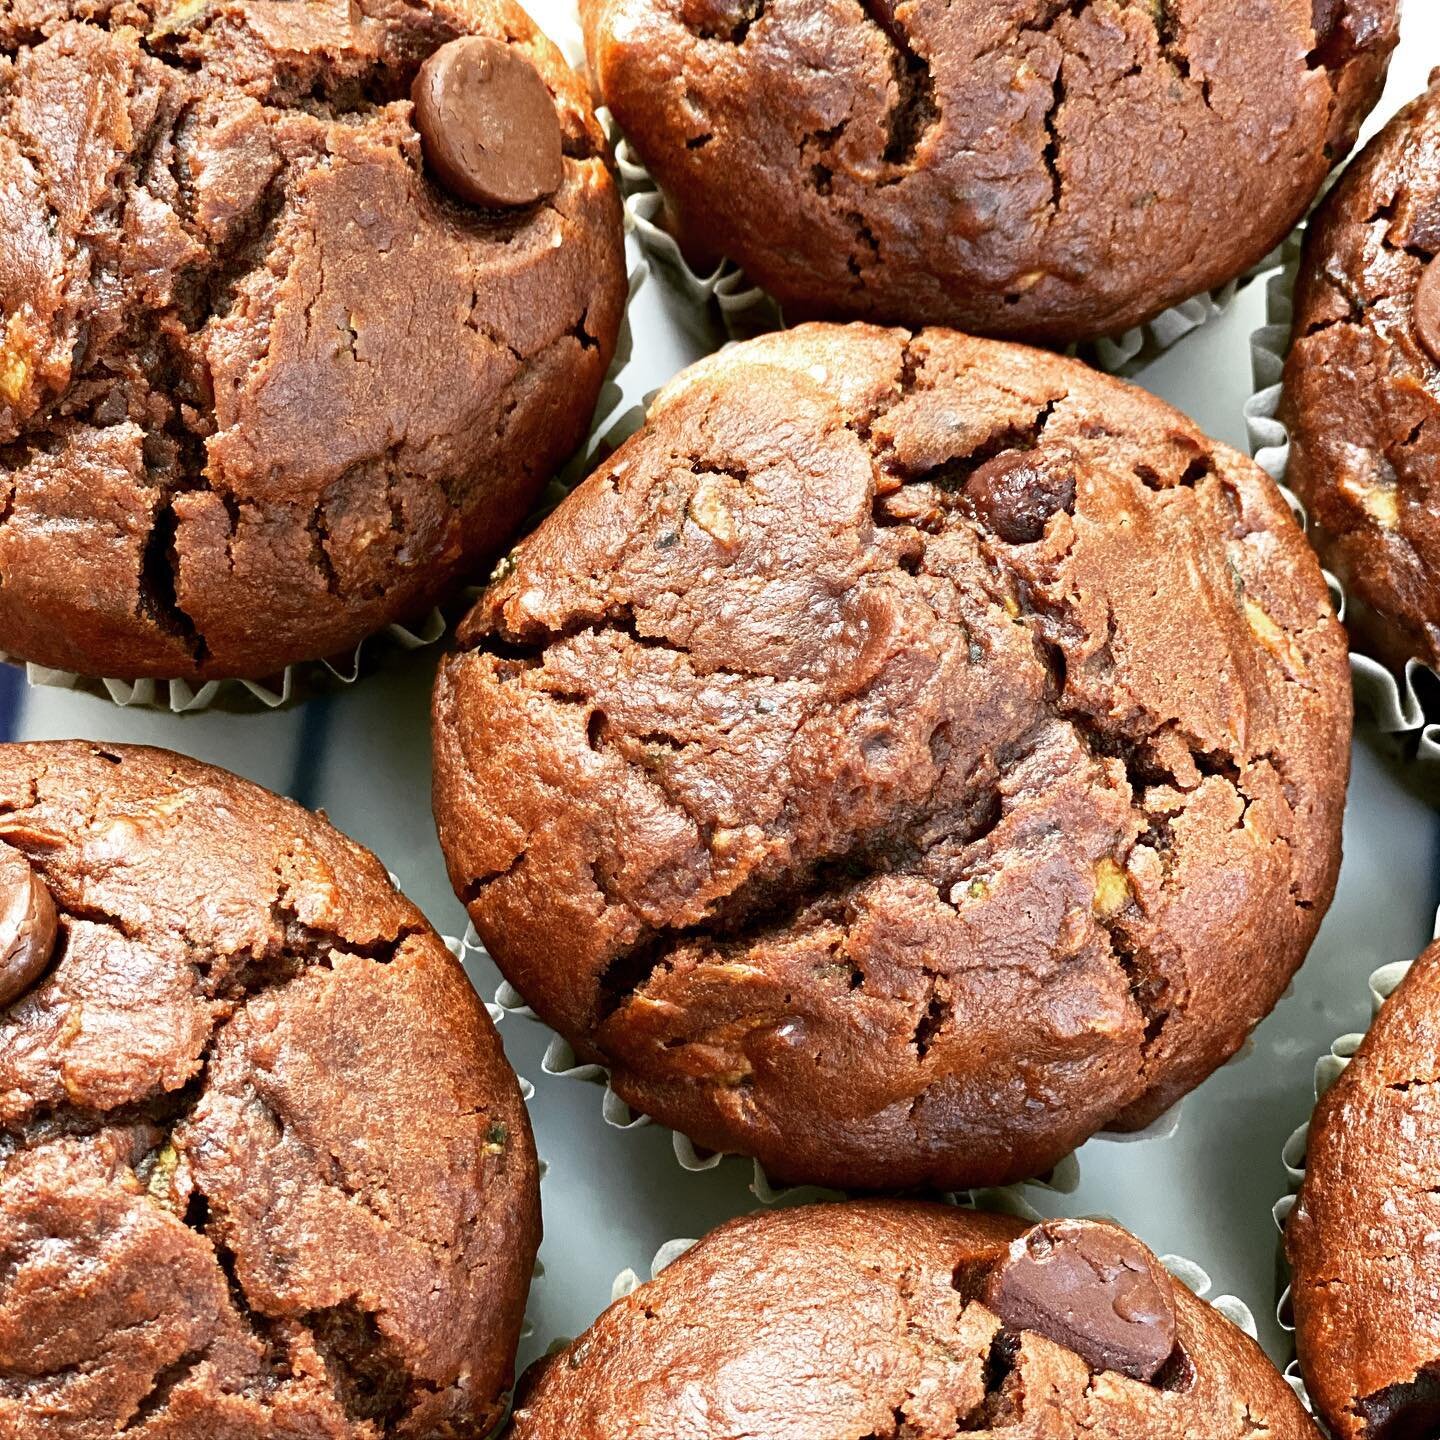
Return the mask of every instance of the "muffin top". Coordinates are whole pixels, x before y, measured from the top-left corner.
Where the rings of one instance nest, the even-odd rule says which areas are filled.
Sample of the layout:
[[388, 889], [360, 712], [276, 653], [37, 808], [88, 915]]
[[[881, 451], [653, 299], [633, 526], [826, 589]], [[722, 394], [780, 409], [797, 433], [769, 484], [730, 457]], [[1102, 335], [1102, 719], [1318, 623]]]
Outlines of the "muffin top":
[[1377, 98], [1399, 25], [1395, 0], [874, 0], [581, 0], [592, 70], [601, 94], [667, 196], [682, 246], [727, 254], [783, 303], [789, 317], [858, 318], [1060, 342], [1119, 332], [1256, 264], [1293, 227]]
[[1321, 556], [1347, 587], [1349, 628], [1360, 646], [1396, 667], [1413, 657], [1440, 666], [1440, 448], [1440, 246], [1440, 82], [1397, 115], [1354, 162], [1309, 225], [1295, 296], [1294, 327], [1280, 414], [1293, 440], [1286, 479], [1305, 502]]
[[[49, 666], [119, 677], [269, 676], [291, 662], [341, 652], [390, 620], [414, 618], [510, 537], [553, 470], [582, 437], [613, 350], [625, 294], [619, 203], [603, 138], [579, 81], [515, 3], [493, 0], [11, 0], [0, 9], [0, 629], [6, 653]], [[530, 188], [486, 189], [454, 157], [516, 127], [530, 156]], [[446, 86], [417, 87], [423, 64], [437, 58], [469, 109], [436, 105]]]
[[526, 540], [465, 622], [435, 690], [435, 809], [452, 879], [493, 956], [543, 1018], [610, 1071], [619, 1095], [709, 1147], [755, 1154], [776, 1177], [862, 1188], [985, 1184], [1040, 1173], [1100, 1127], [1144, 1125], [1235, 1050], [1299, 965], [1334, 889], [1352, 703], [1343, 641], [1316, 561], [1269, 477], [1148, 394], [1053, 355], [945, 332], [810, 325], [731, 348], [681, 374], [654, 402], [646, 425]]
[[1301, 1366], [1310, 1396], [1337, 1440], [1405, 1440], [1434, 1434], [1440, 1425], [1440, 1285], [1434, 1257], [1440, 1214], [1440, 944], [1427, 949], [1385, 1005], [1352, 1061], [1320, 1102], [1310, 1126], [1305, 1180], [1285, 1229]]
[[571, 1346], [539, 1363], [522, 1379], [510, 1440], [725, 1440], [744, 1434], [775, 1440], [946, 1440], [963, 1433], [995, 1434], [1018, 1440], [1088, 1436], [1096, 1440], [1225, 1440], [1264, 1434], [1276, 1440], [1318, 1440], [1318, 1434], [1284, 1381], [1252, 1341], [1168, 1275], [1142, 1245], [1117, 1226], [1062, 1220], [1027, 1228], [1011, 1218], [891, 1200], [775, 1211], [731, 1222], [714, 1232], [636, 1292], [613, 1305]]
[[516, 1080], [463, 970], [373, 857], [304, 810], [231, 775], [163, 751], [48, 743], [0, 746], [0, 1431], [12, 1440], [95, 1440], [121, 1432], [135, 1440], [276, 1440], [482, 1437], [500, 1416], [539, 1235], [536, 1159]]

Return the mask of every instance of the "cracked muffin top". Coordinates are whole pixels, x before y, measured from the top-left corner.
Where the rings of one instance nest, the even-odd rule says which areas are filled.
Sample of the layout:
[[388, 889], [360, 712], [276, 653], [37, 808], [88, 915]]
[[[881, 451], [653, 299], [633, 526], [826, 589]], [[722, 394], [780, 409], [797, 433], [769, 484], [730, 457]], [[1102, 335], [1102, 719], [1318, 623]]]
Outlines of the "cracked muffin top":
[[[515, 3], [487, 0], [8, 0], [0, 9], [0, 485], [0, 634], [10, 656], [92, 675], [200, 678], [272, 675], [289, 663], [344, 652], [385, 623], [421, 615], [509, 540], [552, 472], [582, 438], [615, 344], [625, 293], [619, 202], [603, 138], [579, 81]], [[483, 144], [502, 149], [518, 127], [532, 184], [507, 186], [476, 172]]]
[[596, 86], [666, 195], [679, 241], [698, 260], [725, 253], [782, 302], [789, 318], [858, 318], [1062, 343], [1119, 332], [1258, 263], [1298, 220], [1378, 97], [1399, 24], [1394, 0], [792, 0], [580, 0]]
[[1350, 689], [1343, 641], [1316, 561], [1270, 478], [1148, 394], [1050, 354], [949, 333], [811, 324], [731, 348], [685, 371], [658, 396], [645, 426], [528, 538], [464, 623], [434, 693], [435, 809], [452, 879], [492, 955], [541, 1016], [610, 1072], [619, 1095], [706, 1146], [757, 1155], [774, 1176], [854, 1188], [961, 1187], [1039, 1174], [1102, 1126], [1143, 1126], [1236, 1050], [1299, 966], [1334, 890], [1348, 761]]
[[483, 1437], [497, 1419], [509, 1379], [540, 1229], [535, 1153], [517, 1082], [463, 970], [369, 854], [308, 812], [232, 775], [162, 751], [53, 743], [0, 746], [0, 1431], [10, 1440], [264, 1440]]
[[1356, 160], [1310, 222], [1296, 289], [1292, 347], [1286, 364], [1280, 416], [1292, 439], [1287, 479], [1307, 506], [1316, 547], [1347, 588], [1347, 625], [1359, 646], [1397, 668], [1412, 658], [1440, 667], [1440, 533], [1434, 519], [1440, 504], [1440, 156], [1440, 80], [1438, 76], [1429, 90], [1396, 116]]
[[1425, 951], [1386, 1004], [1350, 1064], [1320, 1101], [1310, 1127], [1305, 1180], [1285, 1230], [1301, 1369], [1317, 1411], [1338, 1440], [1418, 1440], [1440, 1433], [1440, 1286], [1435, 1263], [1436, 1236], [1440, 1229], [1440, 992], [1440, 944]]
[[1007, 1217], [890, 1200], [775, 1211], [731, 1222], [711, 1234], [636, 1292], [614, 1304], [571, 1346], [533, 1366], [521, 1383], [510, 1440], [725, 1440], [741, 1435], [783, 1440], [946, 1440], [963, 1433], [993, 1434], [1015, 1440], [1249, 1440], [1320, 1440], [1297, 1399], [1254, 1342], [1169, 1276], [1142, 1245], [1117, 1227], [1090, 1222], [1047, 1222], [1029, 1229]]

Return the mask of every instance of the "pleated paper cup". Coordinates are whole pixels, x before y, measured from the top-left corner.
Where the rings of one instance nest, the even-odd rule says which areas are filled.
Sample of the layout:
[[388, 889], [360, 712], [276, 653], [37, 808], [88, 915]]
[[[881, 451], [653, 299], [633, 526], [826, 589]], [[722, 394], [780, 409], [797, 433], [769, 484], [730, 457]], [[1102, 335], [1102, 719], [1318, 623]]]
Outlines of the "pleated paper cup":
[[[563, 1037], [553, 1033], [542, 1057], [542, 1072], [560, 1080], [592, 1085], [598, 1093], [600, 1118], [606, 1126], [619, 1131], [633, 1131], [659, 1123], [635, 1110], [611, 1088], [609, 1071], [601, 1064], [582, 1061]], [[1173, 1138], [1183, 1121], [1183, 1099], [1145, 1129], [1131, 1132], [1102, 1131], [1091, 1137], [1091, 1143], [1139, 1144]], [[793, 1200], [802, 1193], [808, 1196], [836, 1196], [839, 1192], [812, 1186], [775, 1185], [758, 1161], [751, 1161], [753, 1172], [750, 1190], [764, 1205]], [[1074, 1152], [1060, 1161], [1050, 1172], [1010, 1188], [1016, 1192], [1032, 1188], [1063, 1195], [1073, 1194], [1080, 1184], [1080, 1161]], [[672, 1148], [677, 1165], [688, 1173], [714, 1172], [728, 1156], [727, 1152], [703, 1150], [679, 1131], [671, 1131]], [[518, 990], [506, 980], [495, 991], [494, 1008], [542, 1024]], [[466, 943], [480, 954], [486, 953], [472, 925], [467, 932]], [[1005, 1191], [977, 1190], [953, 1197], [958, 1201]], [[1248, 1043], [1231, 1063], [1244, 1059], [1250, 1048]]]
[[[1280, 255], [1281, 266], [1266, 282], [1266, 322], [1251, 335], [1251, 350], [1254, 390], [1244, 409], [1250, 448], [1257, 462], [1280, 484], [1303, 526], [1308, 523], [1303, 506], [1284, 485], [1290, 450], [1290, 435], [1279, 417], [1284, 363], [1289, 349], [1293, 319], [1293, 292], [1300, 261], [1302, 236], [1299, 232], [1288, 240]], [[1379, 730], [1389, 733], [1415, 733], [1417, 758], [1428, 763], [1440, 759], [1440, 724], [1428, 719], [1416, 688], [1421, 676], [1436, 674], [1417, 660], [1410, 660], [1399, 674], [1372, 657], [1352, 651], [1349, 657], [1357, 700]], [[1340, 618], [1344, 620], [1346, 603], [1343, 588], [1334, 576], [1325, 572]]]
[[[1282, 1237], [1305, 1177], [1310, 1122], [1306, 1121], [1291, 1134], [1283, 1147], [1281, 1156], [1288, 1182], [1287, 1191], [1272, 1206], [1274, 1222]], [[1314, 1094], [1317, 1103], [1348, 1067], [1365, 1038], [1366, 1031], [1341, 1035], [1332, 1044], [1329, 1051], [1315, 1063]], [[1292, 1357], [1284, 1374], [1308, 1409], [1312, 1408], [1293, 1353], [1294, 1321], [1291, 1290], [1282, 1246], [1280, 1262], [1284, 1282], [1275, 1312], [1280, 1327], [1292, 1340]], [[1373, 971], [1368, 978], [1372, 1022], [1409, 972], [1414, 959], [1387, 964]], [[1440, 915], [1437, 915], [1434, 937], [1440, 940]]]
[[[699, 310], [713, 309], [728, 339], [739, 340], [782, 327], [784, 320], [780, 306], [733, 262], [723, 259], [710, 273], [695, 271], [665, 224], [665, 199], [632, 145], [616, 132], [611, 135], [624, 189], [627, 221], [659, 273], [664, 274], [678, 294]], [[1072, 347], [1070, 351], [1098, 368], [1117, 375], [1130, 376], [1197, 329], [1223, 314], [1241, 287], [1276, 264], [1278, 252], [1238, 278], [1213, 291], [1197, 295], [1120, 334]]]

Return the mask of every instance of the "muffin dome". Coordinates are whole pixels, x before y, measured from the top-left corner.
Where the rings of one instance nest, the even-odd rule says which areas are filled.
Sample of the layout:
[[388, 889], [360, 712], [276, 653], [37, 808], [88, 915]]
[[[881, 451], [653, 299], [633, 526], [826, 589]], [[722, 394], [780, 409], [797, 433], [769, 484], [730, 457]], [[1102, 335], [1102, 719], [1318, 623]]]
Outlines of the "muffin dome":
[[[420, 616], [508, 540], [555, 468], [582, 439], [616, 340], [625, 293], [619, 202], [603, 139], [579, 82], [519, 8], [505, 0], [313, 0], [292, 4], [254, 0], [22, 0], [0, 18], [0, 502], [0, 635], [10, 656], [92, 675], [184, 678], [269, 677], [289, 663], [343, 652], [385, 623]], [[457, 199], [425, 160], [410, 95], [423, 61], [463, 36], [488, 37], [550, 97], [559, 122], [553, 189], [533, 204], [484, 209]]]
[[[1116, 1226], [1069, 1220], [1026, 1227], [1007, 1217], [891, 1201], [773, 1211], [723, 1225], [649, 1283], [612, 1306], [574, 1343], [533, 1367], [521, 1383], [510, 1440], [725, 1440], [748, 1434], [772, 1440], [951, 1440], [958, 1434], [998, 1435], [1010, 1440], [1239, 1440], [1262, 1433], [1276, 1440], [1319, 1440], [1318, 1431], [1258, 1346], [1167, 1274], [1142, 1245]], [[1141, 1380], [1122, 1367], [1156, 1337], [1165, 1349], [1164, 1364]], [[1130, 1330], [1118, 1349], [1096, 1338]]]
[[1424, 952], [1384, 1007], [1350, 1064], [1321, 1099], [1309, 1129], [1304, 1185], [1285, 1228], [1301, 1369], [1318, 1412], [1338, 1440], [1416, 1440], [1440, 1428], [1440, 1289], [1434, 1263], [1437, 1203], [1440, 1199], [1440, 1076], [1440, 944]]
[[711, 1147], [756, 1155], [774, 1176], [854, 1188], [965, 1187], [1040, 1173], [1101, 1127], [1145, 1125], [1236, 1050], [1299, 966], [1334, 890], [1348, 758], [1351, 696], [1343, 641], [1317, 563], [1272, 481], [1152, 396], [1052, 355], [953, 334], [814, 325], [733, 347], [681, 374], [654, 402], [646, 425], [527, 539], [459, 630], [460, 651], [442, 663], [434, 701], [436, 815], [453, 882], [493, 957], [530, 1003], [635, 1106]]
[[727, 255], [783, 303], [788, 318], [858, 318], [1061, 343], [1119, 332], [1186, 298], [1227, 281], [1264, 257], [1298, 220], [1378, 97], [1399, 24], [1394, 0], [851, 0], [581, 0], [597, 89], [665, 193], [682, 246]]
[[1411, 658], [1440, 667], [1440, 437], [1440, 172], [1440, 89], [1439, 82], [1395, 117], [1355, 161], [1309, 224], [1296, 292], [1292, 347], [1286, 364], [1280, 414], [1292, 441], [1286, 479], [1306, 505], [1316, 548], [1347, 589], [1347, 624], [1359, 647], [1398, 668]]
[[[47, 743], [0, 746], [0, 1358], [0, 1431], [10, 1440], [90, 1440], [123, 1432], [128, 1440], [374, 1440], [378, 1437], [485, 1437], [502, 1412], [539, 1236], [538, 1167], [518, 1084], [463, 969], [371, 856], [303, 809], [224, 772], [162, 751]], [[25, 956], [18, 986], [10, 962]]]

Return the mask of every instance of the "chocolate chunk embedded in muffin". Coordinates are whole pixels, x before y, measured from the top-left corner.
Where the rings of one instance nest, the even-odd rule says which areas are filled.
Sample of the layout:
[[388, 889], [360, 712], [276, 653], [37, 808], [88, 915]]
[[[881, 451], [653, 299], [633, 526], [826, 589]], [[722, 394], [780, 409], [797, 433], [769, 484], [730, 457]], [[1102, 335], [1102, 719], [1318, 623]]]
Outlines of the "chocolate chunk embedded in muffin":
[[529, 537], [459, 630], [460, 651], [443, 662], [434, 700], [435, 811], [454, 886], [506, 976], [628, 1102], [710, 1147], [756, 1155], [774, 1176], [853, 1188], [962, 1187], [1040, 1173], [1101, 1127], [1145, 1125], [1235, 1051], [1299, 966], [1334, 890], [1352, 705], [1344, 644], [1315, 558], [1269, 477], [1152, 396], [1053, 355], [945, 332], [811, 325], [732, 348], [686, 371], [658, 396], [645, 426]]
[[0, 1006], [7, 1005], [34, 984], [49, 962], [55, 943], [58, 917], [53, 900], [48, 890], [25, 859], [13, 850], [2, 850], [0, 854]]
[[418, 618], [504, 547], [557, 467], [582, 440], [614, 348], [626, 293], [619, 201], [604, 138], [579, 80], [519, 7], [504, 0], [305, 0], [16, 0], [0, 17], [0, 531], [0, 636], [10, 656], [87, 674], [197, 678], [270, 676], [288, 664], [342, 652], [387, 623]]
[[1398, 29], [1398, 0], [951, 0], [947, 0], [581, 0], [597, 88], [664, 191], [681, 244], [698, 255], [725, 253], [782, 302], [789, 317], [861, 318], [1062, 343], [1120, 332], [1257, 264], [1297, 222], [1378, 97]]
[[[1236, 1440], [1261, 1434], [1280, 1440], [1318, 1440], [1319, 1433], [1258, 1346], [1167, 1274], [1139, 1242], [1113, 1225], [1060, 1220], [1030, 1229], [1008, 1217], [893, 1201], [775, 1211], [725, 1224], [664, 1270], [655, 1280], [613, 1305], [574, 1343], [531, 1369], [522, 1382], [509, 1440], [726, 1440], [745, 1434], [780, 1440], [948, 1440], [967, 1432], [1033, 1440], [1086, 1436], [1096, 1440]], [[1015, 1255], [1047, 1249], [1058, 1260], [1025, 1281], [1031, 1303], [1022, 1315], [991, 1305], [995, 1278], [1013, 1272]], [[1119, 1346], [1128, 1355], [1165, 1348], [1163, 1367], [1134, 1379], [1110, 1352], [1117, 1324], [1133, 1332]], [[1115, 1285], [1116, 1271], [1144, 1278], [1144, 1295]]]
[[[374, 858], [313, 815], [239, 778], [164, 751], [60, 743], [0, 746], [0, 1233], [0, 1431], [12, 1440], [82, 1440], [121, 1433], [136, 1440], [482, 1438], [501, 1414], [540, 1232], [535, 1154], [516, 1079], [464, 971]], [[16, 986], [11, 962], [21, 930], [31, 949]]]
[[1292, 347], [1286, 364], [1280, 416], [1292, 437], [1287, 480], [1306, 505], [1321, 558], [1342, 579], [1349, 601], [1347, 623], [1357, 645], [1396, 668], [1412, 658], [1440, 666], [1440, 450], [1440, 99], [1439, 79], [1428, 92], [1399, 113], [1356, 160], [1309, 224], [1296, 291]]
[[1097, 1370], [1118, 1372], [1149, 1383], [1172, 1358], [1176, 1341], [1176, 1319], [1171, 1278], [1140, 1243], [1115, 1226], [1063, 1220], [1040, 1223], [1013, 1242], [1005, 1256], [993, 1266], [982, 1293], [984, 1304], [1012, 1331], [1032, 1330], [1066, 1346]]
[[1440, 944], [1427, 949], [1386, 1004], [1350, 1064], [1320, 1101], [1310, 1127], [1304, 1183], [1285, 1229], [1301, 1368], [1318, 1412], [1338, 1440], [1417, 1440], [1440, 1433], [1440, 1287], [1435, 1260], [1436, 1235], [1440, 1232]]
[[563, 139], [553, 99], [535, 69], [505, 41], [469, 35], [439, 48], [422, 66], [413, 89], [416, 125], [421, 135], [426, 160], [446, 188], [471, 204], [504, 207], [526, 205], [556, 191], [563, 177]]

